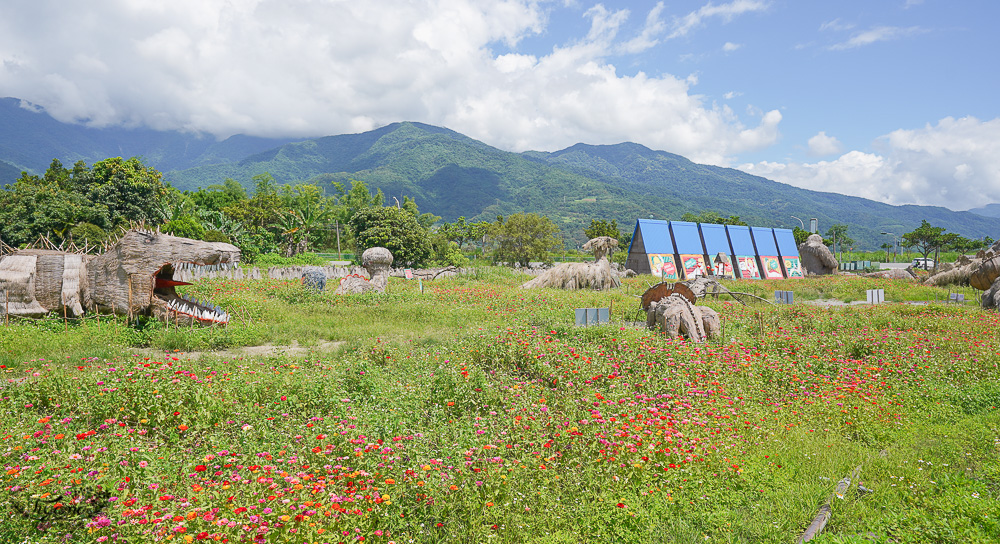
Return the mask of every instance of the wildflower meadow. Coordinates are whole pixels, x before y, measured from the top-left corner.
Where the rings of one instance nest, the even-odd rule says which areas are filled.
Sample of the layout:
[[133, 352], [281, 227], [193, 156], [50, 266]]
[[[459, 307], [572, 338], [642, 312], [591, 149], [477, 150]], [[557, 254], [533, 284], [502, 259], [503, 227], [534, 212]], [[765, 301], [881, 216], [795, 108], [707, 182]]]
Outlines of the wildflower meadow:
[[[345, 297], [307, 291], [296, 281], [207, 280], [188, 287], [188, 293], [224, 306], [234, 318], [227, 328], [179, 328], [154, 321], [114, 319], [12, 321], [0, 327], [0, 542], [452, 543], [795, 542], [822, 505], [831, 500], [831, 521], [813, 542], [997, 542], [1000, 535], [1000, 316], [971, 304], [946, 304], [948, 290], [901, 282], [848, 277], [727, 284], [729, 288], [773, 299], [773, 290], [793, 290], [798, 304], [778, 305], [721, 298], [702, 301], [722, 314], [723, 337], [702, 345], [670, 339], [642, 328], [637, 299], [652, 278], [632, 278], [615, 292], [520, 290], [524, 275], [485, 267], [463, 276], [419, 283], [393, 278], [386, 294]], [[609, 325], [574, 327], [573, 308], [609, 307]], [[885, 288], [886, 304], [813, 305], [810, 300], [863, 301], [870, 288]], [[848, 492], [832, 498], [836, 484], [860, 466]], [[254, 355], [240, 349], [265, 343], [277, 348]], [[293, 343], [306, 349], [286, 354]]]

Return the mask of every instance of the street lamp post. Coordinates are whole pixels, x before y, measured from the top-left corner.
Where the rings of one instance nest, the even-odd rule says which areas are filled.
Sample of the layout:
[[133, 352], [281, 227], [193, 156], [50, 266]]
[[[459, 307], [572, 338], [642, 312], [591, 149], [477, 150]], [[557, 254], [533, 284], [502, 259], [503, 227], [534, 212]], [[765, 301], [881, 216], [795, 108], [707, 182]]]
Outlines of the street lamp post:
[[795, 216], [790, 216], [790, 217], [799, 221], [801, 226], [802, 230], [805, 230], [803, 221], [799, 218]]
[[[892, 246], [893, 252], [895, 255], [895, 250], [897, 243], [897, 241], [895, 233], [889, 232], [881, 232], [882, 235], [889, 235], [893, 237], [893, 242]], [[889, 259], [889, 249], [887, 246], [887, 262]]]

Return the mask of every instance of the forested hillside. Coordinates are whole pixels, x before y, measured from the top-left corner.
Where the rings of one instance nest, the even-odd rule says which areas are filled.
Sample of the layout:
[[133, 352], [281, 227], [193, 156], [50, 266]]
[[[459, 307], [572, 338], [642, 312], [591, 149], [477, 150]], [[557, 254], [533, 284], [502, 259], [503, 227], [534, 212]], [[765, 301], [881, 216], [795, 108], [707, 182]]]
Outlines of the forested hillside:
[[847, 224], [859, 248], [877, 248], [888, 239], [881, 232], [902, 233], [916, 229], [923, 219], [969, 238], [1000, 237], [1000, 219], [938, 207], [893, 206], [865, 199], [797, 188], [733, 169], [696, 164], [683, 157], [632, 143], [599, 146], [578, 144], [557, 152], [508, 153], [447, 129], [419, 123], [394, 123], [369, 132], [294, 141], [235, 136], [220, 142], [206, 136], [141, 129], [95, 129], [56, 121], [44, 113], [25, 109], [17, 99], [0, 99], [0, 183], [11, 183], [24, 170], [39, 176], [55, 157], [68, 166], [81, 160], [90, 164], [111, 157], [141, 157], [144, 164], [162, 171], [165, 183], [188, 192], [233, 180], [248, 190], [254, 189], [253, 177], [268, 174], [279, 184], [309, 183], [330, 194], [354, 180], [363, 181], [372, 191], [381, 191], [389, 204], [410, 197], [424, 210], [451, 222], [459, 217], [491, 221], [499, 215], [528, 212], [546, 215], [559, 227], [572, 247], [584, 242], [583, 228], [593, 219], [614, 220], [628, 231], [639, 217], [678, 219], [684, 214], [713, 211], [725, 216], [737, 216], [754, 225], [792, 227], [816, 217], [823, 231], [835, 224]]

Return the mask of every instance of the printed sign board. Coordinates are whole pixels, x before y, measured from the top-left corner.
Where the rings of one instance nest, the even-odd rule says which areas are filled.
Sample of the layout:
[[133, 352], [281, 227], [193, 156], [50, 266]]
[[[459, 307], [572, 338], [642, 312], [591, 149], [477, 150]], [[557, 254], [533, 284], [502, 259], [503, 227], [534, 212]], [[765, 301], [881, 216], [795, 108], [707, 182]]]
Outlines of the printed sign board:
[[784, 279], [779, 258], [776, 256], [766, 256], [762, 255], [759, 257], [764, 268], [764, 277], [767, 279]]
[[652, 274], [659, 277], [665, 281], [673, 280], [675, 281], [680, 279], [673, 254], [648, 254], [650, 269]]
[[689, 280], [694, 278], [707, 276], [708, 275], [704, 260], [704, 256], [699, 254], [682, 254], [680, 257], [685, 280]]
[[737, 263], [743, 279], [761, 279], [761, 277], [755, 256], [751, 255], [737, 255]]
[[804, 277], [802, 271], [799, 257], [782, 257], [789, 280], [795, 278], [800, 279]]

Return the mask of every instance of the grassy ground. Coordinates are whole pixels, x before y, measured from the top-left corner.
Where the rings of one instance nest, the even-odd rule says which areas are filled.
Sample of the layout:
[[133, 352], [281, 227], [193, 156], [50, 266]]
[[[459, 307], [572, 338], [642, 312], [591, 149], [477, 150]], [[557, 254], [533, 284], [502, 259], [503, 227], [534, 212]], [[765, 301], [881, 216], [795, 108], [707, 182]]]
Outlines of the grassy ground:
[[[999, 317], [970, 305], [779, 306], [708, 300], [723, 316], [723, 338], [703, 346], [670, 340], [631, 325], [648, 278], [634, 278], [616, 292], [520, 291], [521, 276], [488, 267], [468, 276], [419, 284], [393, 279], [387, 295], [350, 297], [306, 293], [294, 282], [218, 281], [190, 286], [195, 296], [219, 303], [237, 317], [226, 329], [184, 329], [110, 321], [14, 323], [0, 330], [0, 449], [3, 458], [0, 542], [218, 541], [223, 542], [793, 542], [831, 495], [838, 481], [860, 465], [860, 478], [843, 498], [832, 498], [833, 516], [818, 542], [992, 542], [1000, 540], [1000, 446]], [[945, 299], [949, 290], [858, 278], [825, 278], [800, 281], [732, 283], [728, 287], [772, 299], [774, 290], [794, 290], [796, 299], [865, 300], [865, 289], [884, 288], [889, 302]], [[293, 341], [308, 345], [343, 341], [338, 351], [299, 357], [188, 357], [187, 351]], [[612, 325], [574, 328], [573, 307], [612, 307]]]

